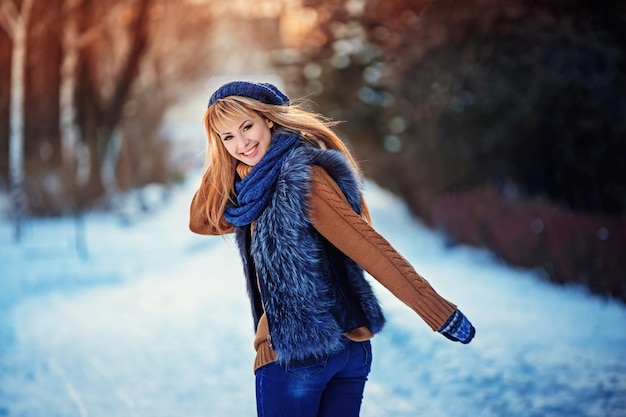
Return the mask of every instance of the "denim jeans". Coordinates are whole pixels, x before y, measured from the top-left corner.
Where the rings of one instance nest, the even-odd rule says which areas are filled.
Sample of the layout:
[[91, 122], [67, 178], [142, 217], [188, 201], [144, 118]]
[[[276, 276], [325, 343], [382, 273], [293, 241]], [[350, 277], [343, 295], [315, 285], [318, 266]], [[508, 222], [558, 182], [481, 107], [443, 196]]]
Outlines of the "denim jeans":
[[256, 392], [258, 417], [357, 417], [360, 410], [364, 387], [371, 368], [372, 355], [370, 342], [357, 342], [349, 341], [346, 347], [340, 352], [318, 360], [305, 361], [281, 365], [276, 362], [263, 366], [256, 371]]

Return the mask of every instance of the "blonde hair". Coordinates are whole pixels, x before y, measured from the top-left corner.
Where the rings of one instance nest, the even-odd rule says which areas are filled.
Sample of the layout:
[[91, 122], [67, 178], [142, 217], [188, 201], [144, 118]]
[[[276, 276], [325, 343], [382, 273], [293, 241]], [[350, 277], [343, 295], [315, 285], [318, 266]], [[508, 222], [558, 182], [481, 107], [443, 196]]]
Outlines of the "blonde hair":
[[[223, 125], [228, 121], [237, 117], [258, 115], [275, 123], [274, 129], [280, 127], [288, 131], [299, 132], [303, 141], [322, 149], [333, 149], [341, 152], [345, 157], [356, 175], [360, 178], [361, 172], [356, 161], [347, 147], [332, 129], [338, 122], [306, 110], [299, 103], [286, 106], [267, 104], [254, 99], [240, 96], [229, 96], [218, 100], [207, 108], [204, 117], [204, 127], [207, 140], [206, 145], [206, 152], [205, 169], [203, 182], [208, 183], [209, 187], [207, 195], [203, 196], [206, 200], [206, 216], [210, 227], [220, 234], [231, 233], [235, 227], [224, 219], [224, 212], [229, 202], [234, 200], [234, 183], [238, 161], [228, 153], [216, 130], [216, 126]], [[362, 202], [362, 215], [369, 222], [369, 212], [363, 200]]]

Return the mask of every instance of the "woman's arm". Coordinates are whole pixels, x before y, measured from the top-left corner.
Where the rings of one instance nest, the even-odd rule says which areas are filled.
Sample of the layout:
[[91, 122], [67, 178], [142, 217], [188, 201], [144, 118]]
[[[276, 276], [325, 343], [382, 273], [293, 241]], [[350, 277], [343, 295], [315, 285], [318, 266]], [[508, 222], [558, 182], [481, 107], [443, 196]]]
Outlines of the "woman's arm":
[[345, 254], [353, 260], [403, 302], [415, 311], [435, 331], [440, 330], [447, 320], [455, 314], [456, 306], [439, 295], [423, 277], [419, 275], [406, 259], [352, 209], [341, 190], [324, 169], [318, 166], [313, 166], [313, 170], [309, 200], [311, 221], [318, 232]]
[[[207, 208], [206, 202], [208, 193], [209, 183], [203, 175], [201, 184], [199, 188], [195, 193], [192, 199], [190, 207], [190, 212], [189, 227], [192, 232], [204, 235], [219, 235], [224, 233], [219, 231], [215, 227], [209, 224], [206, 210]], [[233, 232], [231, 230], [227, 232]]]

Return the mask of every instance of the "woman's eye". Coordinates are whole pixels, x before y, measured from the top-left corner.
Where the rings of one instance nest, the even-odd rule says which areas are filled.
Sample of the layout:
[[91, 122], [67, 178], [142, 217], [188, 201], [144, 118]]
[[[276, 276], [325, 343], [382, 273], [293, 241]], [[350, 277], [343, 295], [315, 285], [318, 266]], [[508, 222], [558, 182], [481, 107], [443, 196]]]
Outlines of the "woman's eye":
[[252, 124], [251, 124], [244, 126], [243, 131], [246, 131], [250, 129], [251, 127], [252, 129]]
[[232, 139], [234, 137], [231, 135], [229, 135], [222, 138], [223, 141], [228, 141]]

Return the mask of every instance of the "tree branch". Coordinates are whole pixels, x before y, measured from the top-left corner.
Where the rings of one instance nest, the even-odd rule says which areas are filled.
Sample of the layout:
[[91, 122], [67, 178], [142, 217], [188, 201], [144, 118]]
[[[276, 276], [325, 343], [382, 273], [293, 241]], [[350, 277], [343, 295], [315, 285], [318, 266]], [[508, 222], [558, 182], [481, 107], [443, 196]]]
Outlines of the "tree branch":
[[[103, 31], [106, 24], [110, 24], [117, 16], [119, 12], [123, 5], [123, 3], [117, 3], [111, 8], [105, 14], [99, 18], [98, 23], [92, 26], [81, 33], [77, 39], [76, 47], [80, 49], [86, 47], [98, 38]], [[75, 3], [79, 3], [77, 0]]]
[[12, 0], [2, 0], [0, 7], [0, 24], [11, 38], [15, 36], [16, 27], [19, 21], [19, 14], [15, 5]]
[[[31, 11], [34, 4], [34, 0], [24, 0], [22, 4], [22, 7], [20, 13], [20, 19], [23, 19], [25, 23], [28, 23], [30, 16]], [[8, 0], [3, 0], [6, 1]]]
[[116, 89], [108, 105], [107, 112], [107, 121], [114, 125], [118, 123], [121, 116], [123, 107], [133, 82], [134, 82], [139, 69], [139, 65], [146, 48], [148, 39], [147, 28], [148, 10], [152, 0], [138, 0], [139, 3], [133, 24], [131, 25], [130, 36], [134, 39], [131, 48], [127, 56], [126, 63], [123, 68], [116, 84]]

